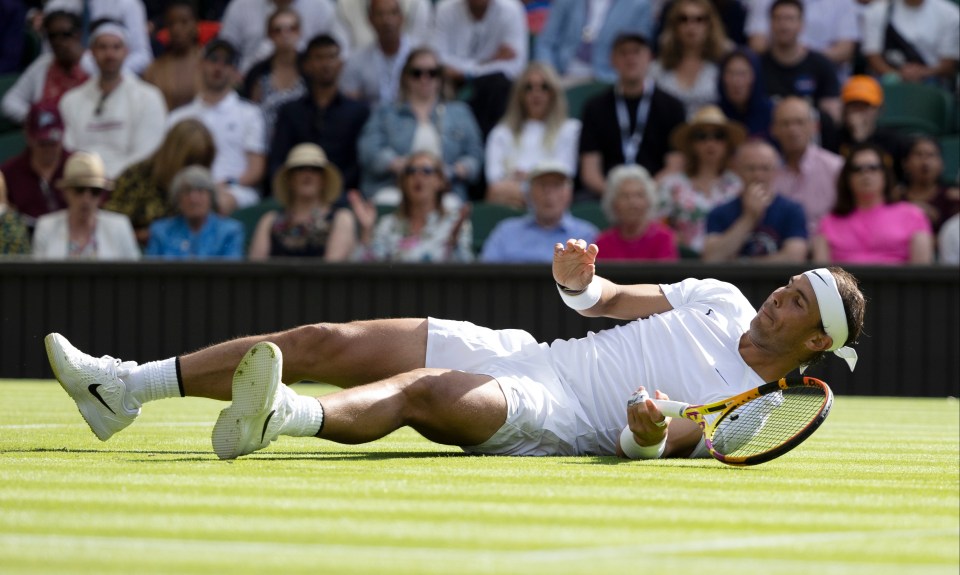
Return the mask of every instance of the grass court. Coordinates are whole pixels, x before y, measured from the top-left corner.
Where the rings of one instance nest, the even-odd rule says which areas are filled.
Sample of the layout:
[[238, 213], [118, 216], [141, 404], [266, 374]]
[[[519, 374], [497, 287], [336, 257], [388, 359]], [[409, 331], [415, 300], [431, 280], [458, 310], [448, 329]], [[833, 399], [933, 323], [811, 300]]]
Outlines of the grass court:
[[[53, 381], [1, 381], [0, 386], [0, 573], [197, 574], [585, 574], [723, 573], [748, 574], [956, 574], [960, 568], [960, 404], [956, 400], [837, 397], [831, 416], [811, 439], [783, 458], [752, 468], [731, 468], [711, 459], [622, 462], [613, 457], [516, 458], [466, 456], [456, 449], [434, 445], [407, 429], [369, 445], [343, 446], [314, 439], [285, 437], [265, 450], [229, 463], [217, 460], [210, 447], [210, 431], [223, 402], [193, 398], [150, 403], [133, 425], [104, 444], [89, 431], [68, 395]], [[300, 394], [319, 395], [330, 387], [297, 385]]]

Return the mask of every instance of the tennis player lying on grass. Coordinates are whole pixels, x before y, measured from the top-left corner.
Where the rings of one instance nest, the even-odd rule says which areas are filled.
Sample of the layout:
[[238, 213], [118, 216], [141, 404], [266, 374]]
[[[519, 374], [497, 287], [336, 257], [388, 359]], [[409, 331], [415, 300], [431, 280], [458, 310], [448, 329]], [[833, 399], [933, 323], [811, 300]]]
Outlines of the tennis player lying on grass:
[[[45, 341], [52, 370], [96, 435], [104, 441], [133, 422], [143, 403], [164, 398], [196, 396], [233, 401], [220, 415], [211, 435], [215, 453], [228, 460], [265, 448], [280, 435], [313, 436], [347, 445], [371, 442], [407, 425], [434, 442], [459, 446], [471, 453], [510, 455], [622, 455], [621, 430], [628, 450], [636, 458], [707, 456], [698, 426], [687, 419], [666, 419], [651, 400], [626, 406], [639, 385], [656, 390], [655, 398], [706, 404], [776, 380], [832, 351], [854, 366], [857, 354], [843, 344], [855, 341], [862, 330], [865, 302], [854, 277], [840, 268], [817, 269], [792, 277], [788, 284], [773, 291], [757, 313], [734, 285], [710, 279], [688, 279], [673, 285], [617, 285], [594, 274], [597, 245], [573, 240], [555, 246], [553, 274], [564, 302], [587, 317], [603, 316], [635, 321], [578, 339], [539, 343], [522, 330], [493, 330], [464, 322], [435, 319], [392, 319], [302, 326], [283, 332], [232, 340], [190, 354], [140, 365], [110, 357], [94, 358], [77, 350], [60, 334], [49, 334]], [[345, 389], [319, 398], [301, 396], [281, 382], [322, 381]]]

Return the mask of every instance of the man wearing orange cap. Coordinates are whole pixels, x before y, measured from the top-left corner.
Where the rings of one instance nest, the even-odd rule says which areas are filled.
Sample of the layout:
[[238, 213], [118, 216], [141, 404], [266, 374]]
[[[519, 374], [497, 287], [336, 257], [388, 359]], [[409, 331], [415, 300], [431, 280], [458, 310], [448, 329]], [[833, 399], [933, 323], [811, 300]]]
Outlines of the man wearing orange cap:
[[905, 144], [903, 136], [897, 132], [877, 125], [884, 97], [882, 87], [873, 77], [865, 75], [857, 75], [851, 77], [843, 87], [841, 94], [843, 104], [842, 123], [839, 133], [839, 152], [843, 157], [856, 145], [867, 142], [878, 144], [894, 161], [894, 165], [899, 166], [900, 160], [904, 154]]

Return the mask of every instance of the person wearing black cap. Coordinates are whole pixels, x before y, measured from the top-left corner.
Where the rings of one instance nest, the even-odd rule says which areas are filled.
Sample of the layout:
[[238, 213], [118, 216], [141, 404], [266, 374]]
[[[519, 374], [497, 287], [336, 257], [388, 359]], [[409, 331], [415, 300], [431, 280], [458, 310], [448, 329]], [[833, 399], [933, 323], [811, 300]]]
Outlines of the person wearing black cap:
[[187, 118], [198, 118], [213, 135], [216, 148], [216, 154], [211, 170], [218, 187], [217, 202], [221, 213], [229, 214], [238, 209], [253, 205], [261, 200], [257, 189], [264, 175], [266, 146], [264, 119], [260, 109], [255, 105], [240, 98], [234, 90], [238, 76], [239, 52], [231, 43], [222, 39], [215, 39], [206, 45], [201, 70], [200, 92], [193, 102], [177, 109], [170, 115], [167, 124], [168, 129]]
[[612, 65], [617, 72], [617, 81], [614, 86], [589, 100], [584, 107], [582, 117], [583, 127], [579, 145], [581, 182], [594, 200], [602, 195], [606, 187], [606, 174], [615, 166], [623, 164], [640, 164], [652, 174], [657, 174], [663, 169], [669, 149], [669, 134], [678, 126], [684, 123], [686, 116], [684, 105], [676, 98], [656, 88], [652, 80], [646, 77], [653, 53], [646, 38], [638, 33], [623, 33], [614, 41], [610, 57]]

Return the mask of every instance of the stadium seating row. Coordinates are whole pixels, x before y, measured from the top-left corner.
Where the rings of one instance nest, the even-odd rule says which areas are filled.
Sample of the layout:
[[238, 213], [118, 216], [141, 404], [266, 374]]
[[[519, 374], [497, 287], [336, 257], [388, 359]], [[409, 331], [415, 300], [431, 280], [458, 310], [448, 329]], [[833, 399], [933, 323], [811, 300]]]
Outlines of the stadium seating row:
[[[522, 215], [524, 212], [508, 206], [483, 202], [477, 202], [472, 205], [471, 218], [471, 223], [473, 230], [473, 248], [475, 253], [479, 254], [484, 242], [497, 223], [506, 218]], [[281, 209], [279, 204], [274, 198], [268, 198], [258, 204], [234, 212], [231, 217], [243, 223], [248, 248], [256, 226], [262, 215], [271, 210]], [[580, 202], [572, 206], [571, 212], [574, 216], [591, 222], [599, 229], [606, 229], [610, 224], [597, 202]], [[393, 210], [393, 206], [378, 206], [378, 215], [381, 216]]]

